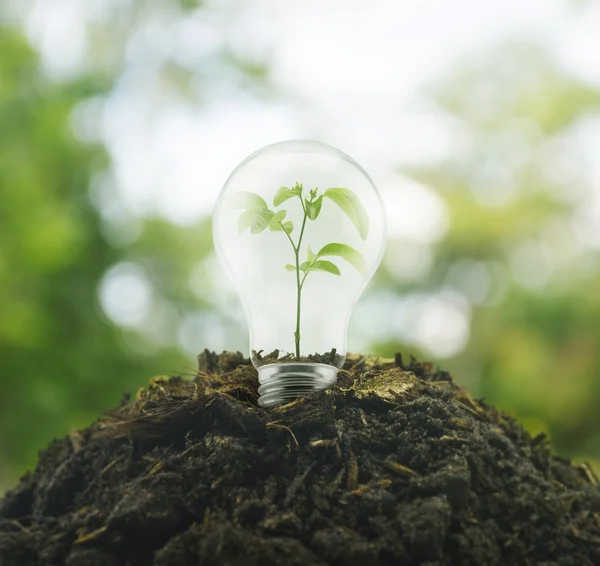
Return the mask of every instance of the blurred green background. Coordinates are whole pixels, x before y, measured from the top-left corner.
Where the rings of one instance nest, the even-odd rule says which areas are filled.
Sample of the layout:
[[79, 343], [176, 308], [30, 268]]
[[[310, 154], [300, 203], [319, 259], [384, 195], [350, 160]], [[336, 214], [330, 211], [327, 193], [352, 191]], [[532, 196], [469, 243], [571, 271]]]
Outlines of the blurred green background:
[[195, 355], [203, 349], [248, 349], [242, 310], [214, 260], [209, 215], [227, 173], [252, 150], [281, 139], [304, 137], [327, 141], [354, 156], [372, 175], [386, 202], [390, 227], [388, 248], [380, 271], [356, 309], [350, 328], [349, 350], [391, 356], [397, 351], [436, 362], [477, 395], [518, 417], [532, 433], [547, 432], [559, 453], [600, 465], [600, 41], [592, 22], [600, 20], [600, 8], [596, 2], [498, 2], [481, 6], [473, 0], [416, 2], [367, 1], [282, 3], [269, 0], [207, 2], [136, 0], [0, 0], [0, 493], [36, 462], [37, 452], [52, 439], [87, 424], [156, 374], [193, 374]]

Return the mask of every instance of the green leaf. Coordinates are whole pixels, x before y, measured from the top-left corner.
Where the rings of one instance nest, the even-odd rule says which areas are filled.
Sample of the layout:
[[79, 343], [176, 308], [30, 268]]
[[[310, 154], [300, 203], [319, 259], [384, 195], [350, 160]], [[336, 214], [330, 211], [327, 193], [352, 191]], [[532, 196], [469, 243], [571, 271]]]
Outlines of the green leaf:
[[310, 220], [315, 220], [318, 216], [321, 210], [323, 195], [320, 195], [314, 202], [305, 201], [307, 215]]
[[307, 261], [300, 264], [299, 269], [300, 270], [304, 272], [305, 272], [310, 269], [311, 264], [312, 263]]
[[274, 215], [270, 222], [270, 231], [283, 231], [284, 229], [282, 225], [282, 222], [285, 217], [287, 213], [285, 210], [281, 210], [274, 214]]
[[286, 264], [285, 267], [286, 270], [290, 271], [294, 271], [296, 270], [295, 266], [290, 264]]
[[234, 193], [228, 197], [228, 207], [231, 209], [245, 209], [250, 210], [267, 209], [268, 207], [264, 199], [257, 194], [249, 191], [239, 191]]
[[314, 253], [309, 244], [307, 254], [307, 259], [309, 262], [313, 262], [316, 258], [317, 257]]
[[339, 243], [330, 243], [321, 248], [317, 255], [319, 258], [325, 256], [335, 256], [340, 257], [352, 265], [361, 275], [365, 276], [367, 270], [366, 261], [361, 253], [348, 245]]
[[253, 218], [254, 210], [245, 210], [240, 216], [238, 220], [238, 233], [243, 233], [247, 229], [251, 227]]
[[286, 231], [289, 236], [293, 230], [293, 223], [290, 221], [288, 221], [283, 223], [283, 227], [285, 231]]
[[271, 221], [275, 214], [274, 212], [270, 210], [265, 208], [260, 210], [253, 210], [252, 222], [251, 229], [251, 234], [257, 234], [263, 231], [269, 226]]
[[273, 205], [278, 206], [287, 200], [294, 197], [298, 194], [296, 190], [283, 186], [278, 189], [273, 199]]
[[352, 222], [363, 240], [367, 238], [369, 230], [369, 218], [365, 209], [356, 194], [350, 190], [345, 188], [331, 188], [326, 190], [323, 196], [331, 200], [340, 207]]
[[329, 261], [325, 260], [316, 260], [306, 271], [312, 271], [319, 270], [327, 272], [336, 275], [341, 275], [339, 268], [333, 263]]

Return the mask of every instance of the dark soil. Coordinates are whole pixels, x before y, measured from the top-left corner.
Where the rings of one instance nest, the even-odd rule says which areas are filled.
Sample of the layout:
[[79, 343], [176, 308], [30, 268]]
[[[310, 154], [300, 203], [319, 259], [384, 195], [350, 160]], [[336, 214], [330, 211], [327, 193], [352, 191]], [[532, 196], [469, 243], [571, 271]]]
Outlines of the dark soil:
[[240, 355], [203, 354], [198, 375], [193, 381], [155, 377], [134, 403], [126, 403], [85, 430], [56, 441], [41, 453], [38, 467], [0, 501], [0, 565], [5, 566], [115, 566], [276, 566], [328, 565], [345, 566], [409, 565], [600, 565], [600, 489], [591, 469], [553, 456], [544, 437], [531, 438], [516, 421], [479, 401], [454, 384], [448, 374], [425, 364], [351, 356], [340, 373], [338, 387], [273, 410], [257, 407], [256, 372]]
[[332, 350], [324, 354], [317, 353], [306, 356], [297, 357], [292, 353], [283, 354], [279, 350], [275, 350], [265, 355], [262, 350], [258, 351], [252, 350], [252, 361], [255, 366], [259, 367], [263, 365], [274, 363], [321, 363], [330, 365], [341, 368], [344, 362], [344, 356], [340, 356], [334, 347]]

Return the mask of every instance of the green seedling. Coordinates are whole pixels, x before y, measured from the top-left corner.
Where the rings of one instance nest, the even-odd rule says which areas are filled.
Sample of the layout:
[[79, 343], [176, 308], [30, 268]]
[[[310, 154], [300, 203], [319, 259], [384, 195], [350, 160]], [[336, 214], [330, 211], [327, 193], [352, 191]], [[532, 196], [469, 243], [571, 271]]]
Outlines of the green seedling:
[[[241, 234], [249, 229], [251, 234], [258, 234], [268, 229], [273, 232], [280, 232], [287, 237], [293, 250], [296, 263], [284, 265], [286, 270], [295, 273], [297, 294], [296, 315], [296, 327], [294, 333], [296, 359], [300, 359], [300, 331], [302, 291], [309, 273], [320, 271], [337, 276], [341, 275], [340, 268], [333, 262], [322, 258], [337, 257], [345, 260], [362, 275], [366, 275], [366, 263], [362, 254], [351, 246], [341, 243], [328, 243], [315, 253], [308, 245], [306, 260], [301, 262], [301, 249], [307, 221], [315, 221], [320, 215], [324, 200], [328, 199], [338, 206], [347, 216], [354, 226], [363, 240], [367, 239], [369, 228], [369, 218], [362, 204], [354, 192], [346, 188], [330, 188], [319, 194], [318, 188], [310, 190], [308, 198], [304, 197], [302, 184], [296, 183], [294, 188], [280, 187], [273, 198], [273, 209], [270, 209], [265, 200], [257, 194], [249, 191], [240, 191], [232, 195], [230, 202], [231, 208], [244, 209], [238, 220], [238, 232]], [[303, 217], [297, 242], [292, 237], [294, 227], [293, 222], [286, 220], [287, 210], [279, 208], [282, 204], [297, 197], [302, 205]]]

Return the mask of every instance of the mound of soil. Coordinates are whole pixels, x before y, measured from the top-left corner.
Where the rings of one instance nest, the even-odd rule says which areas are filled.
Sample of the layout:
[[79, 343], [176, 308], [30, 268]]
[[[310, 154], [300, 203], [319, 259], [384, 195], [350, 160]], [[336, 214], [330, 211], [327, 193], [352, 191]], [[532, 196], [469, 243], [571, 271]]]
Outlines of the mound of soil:
[[132, 403], [126, 402], [87, 429], [54, 442], [40, 454], [39, 465], [0, 501], [0, 565], [5, 566], [49, 565], [88, 566], [244, 566], [485, 565], [600, 565], [600, 489], [591, 469], [553, 456], [544, 437], [531, 438], [516, 421], [470, 396], [445, 373], [425, 364], [351, 356], [340, 374], [338, 387], [272, 410], [257, 407], [256, 372], [241, 355], [204, 353], [200, 358], [200, 371], [194, 380], [154, 378]]

